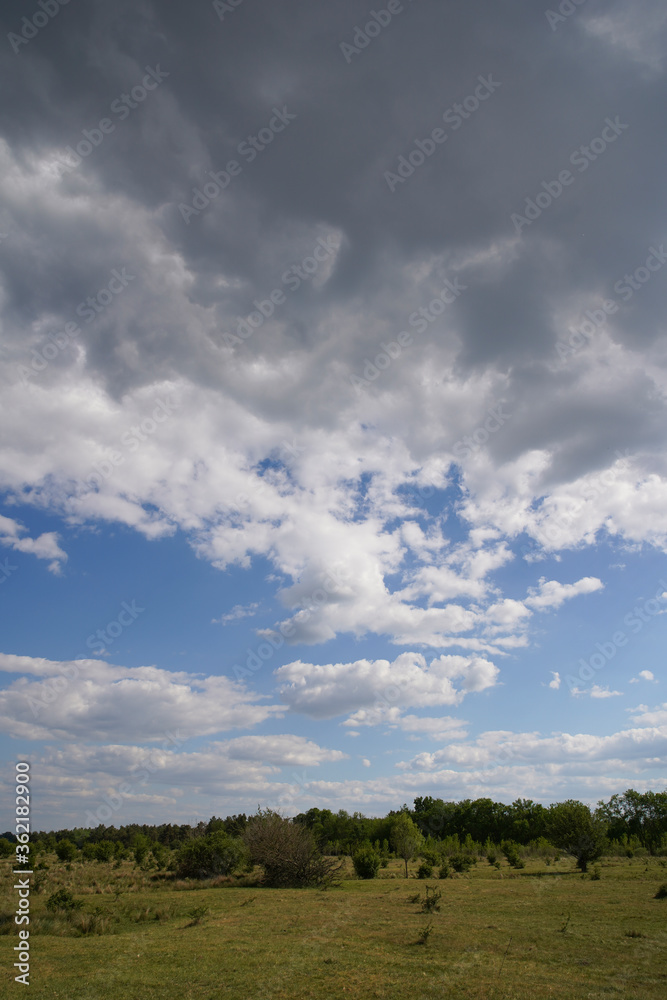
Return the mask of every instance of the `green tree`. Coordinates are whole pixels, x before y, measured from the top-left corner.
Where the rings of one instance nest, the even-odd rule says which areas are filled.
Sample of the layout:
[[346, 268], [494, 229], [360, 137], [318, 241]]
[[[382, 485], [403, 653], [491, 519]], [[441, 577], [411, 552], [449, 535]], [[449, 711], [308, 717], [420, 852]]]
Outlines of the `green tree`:
[[355, 872], [358, 877], [364, 879], [371, 879], [376, 877], [381, 863], [381, 855], [372, 847], [370, 843], [365, 843], [360, 846], [354, 854], [352, 859]]
[[97, 861], [108, 862], [114, 858], [115, 850], [115, 846], [113, 842], [108, 840], [102, 840], [94, 845], [94, 856]]
[[629, 788], [625, 793], [613, 795], [608, 804], [598, 803], [597, 815], [609, 824], [609, 837], [620, 840], [625, 836], [636, 836], [642, 845], [653, 855], [662, 847], [667, 835], [667, 792], [650, 792], [641, 793]]
[[405, 876], [408, 877], [408, 863], [421, 849], [423, 842], [423, 837], [419, 829], [410, 817], [407, 812], [401, 812], [395, 816], [392, 824], [390, 840], [397, 855], [403, 859], [405, 864]]
[[134, 858], [137, 865], [141, 866], [152, 846], [150, 838], [146, 835], [142, 833], [138, 833], [133, 837], [132, 844]]
[[78, 852], [76, 845], [66, 838], [57, 842], [55, 849], [55, 851], [59, 859], [64, 862], [70, 862], [77, 856]]
[[575, 857], [577, 866], [582, 872], [586, 872], [588, 864], [602, 856], [607, 844], [605, 824], [597, 817], [592, 814], [588, 806], [578, 800], [568, 800], [551, 806], [547, 812], [546, 821], [547, 837], [554, 845]]
[[181, 877], [185, 877], [202, 879], [231, 874], [246, 867], [248, 862], [248, 852], [241, 839], [230, 837], [222, 829], [202, 837], [195, 837], [183, 844], [179, 850], [176, 858], [177, 874]]

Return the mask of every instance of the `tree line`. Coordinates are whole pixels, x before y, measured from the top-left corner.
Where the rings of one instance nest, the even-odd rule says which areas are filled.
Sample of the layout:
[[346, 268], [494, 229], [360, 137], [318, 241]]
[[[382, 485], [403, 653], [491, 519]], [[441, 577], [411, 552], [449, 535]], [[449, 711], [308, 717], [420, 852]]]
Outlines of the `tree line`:
[[[508, 805], [484, 798], [454, 802], [423, 795], [382, 817], [366, 817], [362, 813], [313, 808], [288, 820], [270, 809], [259, 809], [255, 815], [238, 814], [195, 824], [131, 824], [119, 827], [76, 828], [31, 834], [33, 853], [55, 852], [62, 861], [89, 860], [120, 862], [129, 857], [143, 868], [166, 869], [181, 877], [207, 878], [262, 867], [266, 884], [281, 885], [327, 884], [341, 867], [331, 860], [351, 855], [358, 875], [371, 878], [390, 856], [403, 858], [407, 876], [409, 859], [422, 856], [424, 867], [472, 864], [479, 855], [492, 859], [501, 849], [508, 861], [521, 867], [519, 848], [556, 848], [573, 856], [581, 870], [605, 853], [667, 854], [667, 792], [638, 792], [631, 789], [591, 808], [577, 799], [545, 806], [528, 799], [518, 799]], [[7, 831], [0, 839], [0, 857], [13, 853], [14, 835]]]

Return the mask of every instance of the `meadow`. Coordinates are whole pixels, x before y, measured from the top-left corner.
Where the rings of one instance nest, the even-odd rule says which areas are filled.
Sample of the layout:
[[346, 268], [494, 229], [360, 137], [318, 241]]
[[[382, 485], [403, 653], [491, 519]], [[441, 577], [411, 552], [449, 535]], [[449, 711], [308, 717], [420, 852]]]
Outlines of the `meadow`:
[[[566, 1000], [617, 997], [627, 1000], [663, 1000], [667, 993], [667, 899], [653, 898], [667, 878], [666, 858], [605, 858], [586, 876], [577, 871], [571, 858], [529, 860], [522, 871], [481, 861], [468, 872], [444, 879], [417, 879], [415, 862], [406, 880], [402, 860], [392, 860], [373, 881], [356, 879], [348, 858], [341, 886], [328, 889], [274, 889], [259, 887], [252, 876], [191, 882], [142, 871], [131, 861], [62, 863], [50, 853], [32, 878], [30, 938], [31, 968], [29, 995], [35, 1000], [158, 1000], [305, 1000], [309, 998], [381, 998], [411, 1000], [449, 997], [470, 1000]], [[20, 995], [11, 965], [17, 929], [12, 921], [17, 899], [9, 861], [3, 861], [1, 903], [4, 996]], [[83, 906], [69, 916], [47, 911], [46, 900], [60, 888], [68, 888]], [[425, 910], [424, 899], [442, 893], [430, 913]]]

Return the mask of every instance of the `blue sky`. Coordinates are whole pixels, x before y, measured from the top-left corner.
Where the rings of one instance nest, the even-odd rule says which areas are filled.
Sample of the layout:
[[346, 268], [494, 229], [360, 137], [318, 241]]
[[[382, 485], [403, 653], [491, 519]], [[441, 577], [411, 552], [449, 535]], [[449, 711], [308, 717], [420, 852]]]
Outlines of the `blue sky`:
[[[500, 671], [495, 681], [452, 705], [434, 695], [414, 709], [385, 679], [357, 703], [369, 709], [371, 725], [348, 725], [352, 713], [317, 704], [315, 713], [291, 710], [279, 690], [278, 668], [301, 661], [315, 664], [369, 662], [394, 661], [407, 650], [436, 659], [441, 649], [391, 643], [385, 635], [343, 636], [317, 644], [283, 645], [250, 671], [245, 665], [262, 644], [258, 630], [273, 627], [285, 610], [276, 597], [275, 570], [268, 559], [258, 558], [247, 568], [216, 569], [195, 554], [183, 533], [151, 541], [120, 525], [71, 526], [31, 508], [10, 505], [5, 514], [26, 527], [22, 537], [42, 538], [57, 528], [59, 545], [68, 554], [57, 573], [32, 553], [5, 549], [11, 570], [2, 592], [6, 708], [13, 712], [12, 734], [3, 737], [3, 757], [23, 756], [57, 770], [54, 753], [75, 745], [79, 754], [88, 728], [94, 738], [78, 766], [113, 745], [117, 756], [106, 779], [75, 776], [66, 799], [67, 823], [104, 818], [110, 809], [115, 822], [173, 817], [186, 821], [269, 803], [292, 813], [318, 803], [376, 813], [414, 797], [422, 787], [449, 799], [483, 794], [505, 800], [519, 795], [548, 801], [575, 794], [593, 802], [628, 784], [652, 786], [662, 780], [661, 760], [623, 761], [584, 763], [578, 753], [553, 771], [548, 758], [563, 755], [563, 744], [585, 734], [588, 754], [599, 751], [596, 740], [643, 727], [641, 717], [660, 700], [667, 596], [645, 609], [646, 601], [667, 591], [662, 555], [653, 551], [630, 553], [616, 545], [605, 544], [528, 564], [518, 555], [491, 576], [488, 584], [517, 603], [545, 576], [564, 583], [593, 577], [603, 586], [533, 616], [524, 646], [494, 660]], [[217, 676], [242, 683], [223, 697], [234, 702], [241, 689], [254, 705], [274, 706], [268, 716], [247, 724], [242, 712], [232, 728], [200, 734], [196, 709], [174, 710], [140, 744], [123, 719], [123, 703], [105, 709], [111, 686], [120, 684], [125, 668], [158, 667], [160, 698], [169, 687]], [[252, 790], [219, 790], [216, 783], [229, 777], [198, 775], [193, 755], [210, 754], [212, 745], [246, 736], [260, 737], [258, 743], [237, 746], [247, 759], [227, 761], [227, 768], [253, 768]], [[167, 757], [152, 781], [132, 782], [156, 748], [184, 757], [203, 784], [174, 797]], [[98, 671], [94, 659], [112, 665], [118, 676], [100, 677], [78, 725], [67, 734], [68, 709], [80, 712], [78, 685]], [[52, 825], [59, 825], [63, 803], [47, 785], [38, 802]], [[32, 657], [28, 689], [17, 679], [28, 661], [11, 664], [18, 657]], [[47, 690], [58, 676], [68, 681], [53, 703]], [[462, 763], [437, 757], [447, 747], [465, 755]], [[268, 774], [263, 755], [268, 747], [274, 756], [280, 763]], [[593, 659], [594, 676], [580, 666], [601, 651], [605, 663]], [[48, 670], [32, 673], [43, 657], [52, 662]], [[143, 711], [151, 715], [151, 694], [146, 691]], [[94, 733], [100, 721], [109, 725], [107, 733]], [[215, 759], [226, 757], [224, 747], [215, 747]], [[628, 639], [613, 648], [621, 630]], [[514, 757], [497, 759], [502, 747]], [[392, 721], [385, 713], [401, 709]], [[44, 733], [30, 730], [46, 723]], [[558, 733], [557, 747], [547, 744]]]
[[[524, 0], [477, 5], [408, 4], [356, 51], [370, 14], [361, 0], [322, 5], [245, 0], [230, 11], [152, 0], [138, 13], [131, 3], [64, 7], [37, 35], [0, 53], [11, 83], [0, 143], [0, 708], [5, 784], [18, 757], [33, 764], [36, 827], [183, 821], [271, 806], [291, 815], [313, 805], [378, 815], [418, 796], [600, 800], [628, 788], [663, 789], [667, 782], [667, 703], [664, 656], [667, 621], [667, 371], [664, 315], [666, 266], [663, 125], [665, 5], [589, 1], [560, 22]], [[25, 11], [17, 1], [1, 13], [5, 34], [16, 32]]]

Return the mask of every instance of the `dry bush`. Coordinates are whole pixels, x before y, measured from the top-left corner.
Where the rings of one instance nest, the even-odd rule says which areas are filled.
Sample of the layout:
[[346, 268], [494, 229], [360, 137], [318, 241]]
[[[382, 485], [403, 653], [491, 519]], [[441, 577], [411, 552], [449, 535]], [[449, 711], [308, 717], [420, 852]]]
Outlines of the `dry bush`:
[[246, 826], [244, 840], [249, 850], [252, 862], [264, 870], [264, 884], [275, 887], [329, 886], [339, 882], [342, 865], [339, 859], [324, 857], [317, 848], [311, 832], [304, 826], [284, 818], [272, 810], [259, 810]]

